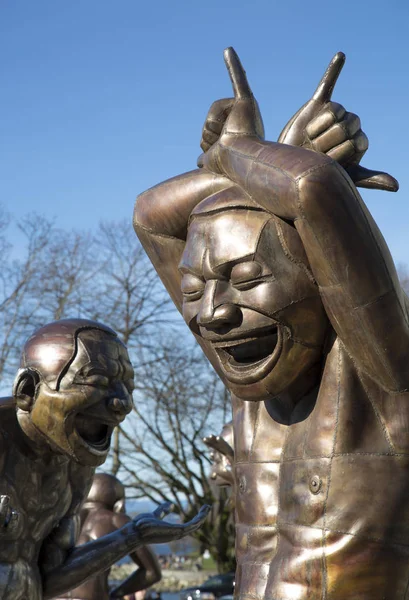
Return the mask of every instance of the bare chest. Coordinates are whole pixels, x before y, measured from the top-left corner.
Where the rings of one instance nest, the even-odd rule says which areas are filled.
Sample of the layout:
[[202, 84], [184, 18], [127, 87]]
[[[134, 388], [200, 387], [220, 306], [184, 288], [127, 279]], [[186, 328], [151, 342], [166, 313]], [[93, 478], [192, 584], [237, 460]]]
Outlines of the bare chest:
[[1, 461], [2, 465], [2, 476], [0, 486], [0, 493], [10, 496], [10, 504], [19, 515], [17, 527], [13, 531], [2, 536], [7, 548], [0, 542], [0, 558], [5, 550], [8, 559], [13, 547], [14, 559], [21, 558], [29, 560], [37, 553], [43, 541], [58, 524], [63, 516], [67, 513], [72, 501], [72, 487], [70, 479], [70, 469], [68, 461], [59, 457], [52, 458], [47, 461], [24, 452], [17, 446], [10, 445], [3, 454]]

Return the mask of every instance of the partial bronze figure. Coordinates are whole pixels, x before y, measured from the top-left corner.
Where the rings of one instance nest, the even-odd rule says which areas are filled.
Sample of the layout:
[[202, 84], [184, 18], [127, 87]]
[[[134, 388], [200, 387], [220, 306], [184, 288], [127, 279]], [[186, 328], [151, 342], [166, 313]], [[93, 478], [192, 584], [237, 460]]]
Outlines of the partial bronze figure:
[[[132, 520], [125, 513], [125, 489], [122, 483], [112, 475], [104, 473], [97, 473], [94, 477], [90, 491], [81, 511], [81, 534], [76, 544], [80, 545], [116, 531]], [[127, 595], [146, 589], [161, 580], [161, 568], [154, 552], [147, 546], [142, 546], [129, 555], [138, 568], [129, 578], [110, 592], [108, 582], [110, 569], [100, 573], [83, 584], [64, 595], [63, 600], [110, 600], [116, 598], [120, 599]]]
[[345, 57], [340, 53], [334, 58], [310, 102], [293, 117], [277, 143], [265, 143], [261, 115], [237, 56], [231, 48], [224, 54], [235, 96], [223, 111], [213, 104], [204, 129], [201, 168], [159, 185], [138, 197], [135, 214], [135, 229], [179, 310], [232, 393], [235, 452], [237, 595], [243, 598], [285, 600], [346, 600], [405, 600], [409, 583], [409, 515], [406, 498], [409, 481], [409, 372], [406, 358], [409, 350], [408, 302], [400, 286], [388, 248], [354, 185], [396, 191], [398, 183], [386, 173], [364, 170], [359, 164], [368, 144], [356, 117], [350, 116], [340, 125], [347, 111], [332, 102], [331, 94]]
[[210, 457], [212, 461], [212, 468], [210, 478], [218, 487], [233, 486], [233, 474], [232, 470], [234, 459], [234, 440], [233, 423], [229, 422], [224, 425], [220, 435], [209, 435], [202, 440], [211, 450]]
[[125, 347], [113, 330], [99, 323], [78, 319], [68, 319], [49, 324], [36, 331], [24, 347], [20, 369], [15, 380], [12, 398], [3, 398], [0, 403], [1, 421], [0, 426], [1, 490], [3, 498], [0, 509], [0, 599], [5, 600], [35, 600], [48, 599], [62, 594], [147, 543], [177, 539], [195, 530], [206, 515], [207, 508], [189, 524], [177, 526], [161, 520], [172, 507], [163, 505], [152, 514], [141, 515], [125, 524], [117, 531], [75, 548], [79, 530], [79, 509], [89, 490], [96, 467], [104, 462], [109, 450], [111, 433], [132, 408], [133, 370]]

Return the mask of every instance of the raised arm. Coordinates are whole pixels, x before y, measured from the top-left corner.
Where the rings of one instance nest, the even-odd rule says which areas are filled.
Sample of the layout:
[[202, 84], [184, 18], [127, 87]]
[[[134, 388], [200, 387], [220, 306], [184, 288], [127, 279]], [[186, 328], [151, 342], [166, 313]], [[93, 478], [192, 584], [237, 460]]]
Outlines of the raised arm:
[[[335, 330], [360, 368], [387, 390], [398, 391], [409, 389], [409, 371], [407, 367], [407, 357], [409, 349], [409, 334], [406, 304], [389, 251], [383, 238], [347, 173], [335, 162], [324, 156], [289, 146], [264, 142], [257, 137], [251, 115], [255, 113], [256, 104], [237, 55], [230, 48], [225, 55], [235, 94], [235, 102], [218, 142], [211, 147], [201, 160], [205, 168], [225, 175], [241, 187], [267, 211], [293, 222], [300, 236], [329, 318]], [[329, 77], [325, 85], [334, 86]], [[332, 76], [336, 78], [335, 68]]]
[[198, 169], [168, 180], [144, 192], [138, 196], [135, 205], [133, 222], [135, 231], [148, 255], [179, 311], [181, 311], [182, 299], [180, 288], [181, 277], [178, 267], [185, 244], [189, 216], [197, 204], [207, 197], [232, 185], [231, 181], [220, 175]]

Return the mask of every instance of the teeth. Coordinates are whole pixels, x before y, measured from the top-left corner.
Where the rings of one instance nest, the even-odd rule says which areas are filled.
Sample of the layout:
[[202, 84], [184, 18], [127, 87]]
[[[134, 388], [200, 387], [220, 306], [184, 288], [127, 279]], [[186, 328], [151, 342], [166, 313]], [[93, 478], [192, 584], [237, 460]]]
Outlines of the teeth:
[[221, 352], [225, 355], [225, 359], [231, 364], [244, 365], [255, 363], [263, 360], [272, 354], [277, 344], [278, 336], [276, 332], [260, 337], [246, 339], [246, 341], [235, 345], [225, 345]]
[[243, 339], [238, 340], [234, 341], [218, 342], [213, 345], [217, 348], [234, 348], [240, 346], [244, 343], [250, 342], [252, 341], [259, 340], [262, 338], [255, 336], [257, 337], [246, 338], [245, 342], [243, 342]]

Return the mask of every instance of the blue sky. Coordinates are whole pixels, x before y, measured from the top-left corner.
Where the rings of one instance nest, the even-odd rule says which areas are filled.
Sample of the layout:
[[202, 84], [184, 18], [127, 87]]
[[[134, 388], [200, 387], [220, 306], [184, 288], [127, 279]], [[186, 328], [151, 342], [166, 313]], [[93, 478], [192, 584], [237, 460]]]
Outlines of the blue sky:
[[348, 59], [332, 97], [360, 116], [371, 145], [363, 166], [387, 170], [400, 180], [401, 190], [396, 194], [363, 191], [364, 197], [383, 232], [397, 261], [409, 262], [409, 170], [407, 160], [409, 88], [407, 69], [409, 54], [409, 9], [407, 0], [330, 2], [298, 0], [207, 0], [160, 0], [148, 2], [137, 0], [1, 0], [0, 5], [0, 137], [0, 199], [18, 218], [33, 210], [48, 216], [55, 216], [62, 227], [93, 228], [99, 220], [131, 218], [136, 194], [163, 180], [195, 167], [203, 119], [212, 100], [232, 94], [223, 61], [223, 49], [232, 44], [241, 58], [262, 111], [268, 139], [275, 139], [288, 119], [309, 98], [332, 55], [340, 49], [346, 53]]

